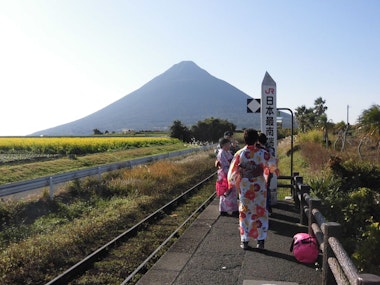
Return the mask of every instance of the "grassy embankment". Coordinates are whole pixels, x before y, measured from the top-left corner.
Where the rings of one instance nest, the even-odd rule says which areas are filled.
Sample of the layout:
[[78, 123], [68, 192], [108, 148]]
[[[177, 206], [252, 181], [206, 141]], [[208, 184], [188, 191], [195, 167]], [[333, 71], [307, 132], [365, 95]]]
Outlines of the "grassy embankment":
[[[135, 168], [116, 171], [106, 174], [102, 181], [90, 178], [74, 182], [51, 201], [47, 196], [31, 201], [11, 201], [1, 203], [0, 210], [1, 223], [0, 244], [1, 249], [0, 260], [0, 279], [2, 284], [44, 284], [60, 272], [96, 249], [150, 213], [157, 209], [201, 179], [215, 171], [213, 166], [214, 156], [211, 151], [188, 156], [187, 158], [166, 160]], [[215, 189], [212, 183], [209, 188], [210, 195]]]

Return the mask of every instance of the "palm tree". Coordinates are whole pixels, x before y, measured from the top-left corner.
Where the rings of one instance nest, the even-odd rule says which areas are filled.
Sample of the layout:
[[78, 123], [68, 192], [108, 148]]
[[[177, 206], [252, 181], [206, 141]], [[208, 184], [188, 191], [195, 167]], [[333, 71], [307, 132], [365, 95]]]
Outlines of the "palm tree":
[[315, 116], [312, 108], [306, 108], [305, 104], [301, 106], [296, 108], [295, 111], [295, 116], [299, 126], [301, 132], [305, 132], [313, 128], [313, 127], [315, 120]]
[[313, 109], [316, 119], [316, 123], [317, 123], [319, 127], [326, 128], [327, 121], [327, 117], [326, 113], [325, 113], [328, 108], [329, 107], [325, 106], [326, 100], [323, 100], [321, 96], [314, 101], [314, 111]]
[[373, 104], [369, 109], [363, 111], [361, 115], [359, 116], [358, 121], [359, 124], [362, 129], [367, 132], [372, 133], [376, 133], [376, 130], [378, 135], [380, 135], [380, 105]]
[[358, 147], [358, 152], [361, 157], [362, 157], [361, 148], [366, 142], [371, 141], [371, 138], [375, 138], [377, 145], [378, 151], [380, 147], [379, 135], [380, 137], [380, 105], [374, 104], [368, 109], [363, 111], [361, 115], [359, 116], [358, 121], [359, 128], [363, 133], [364, 131], [364, 135], [360, 141]]

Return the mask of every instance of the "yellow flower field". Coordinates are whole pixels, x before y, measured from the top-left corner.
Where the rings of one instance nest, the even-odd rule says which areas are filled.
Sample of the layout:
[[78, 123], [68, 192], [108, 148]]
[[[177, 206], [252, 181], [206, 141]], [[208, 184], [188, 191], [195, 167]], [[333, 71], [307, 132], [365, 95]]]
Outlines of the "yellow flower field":
[[180, 142], [176, 139], [160, 137], [4, 137], [0, 138], [0, 153], [20, 153], [51, 154], [85, 154], [103, 152], [108, 151], [144, 147], [158, 145], [174, 144]]

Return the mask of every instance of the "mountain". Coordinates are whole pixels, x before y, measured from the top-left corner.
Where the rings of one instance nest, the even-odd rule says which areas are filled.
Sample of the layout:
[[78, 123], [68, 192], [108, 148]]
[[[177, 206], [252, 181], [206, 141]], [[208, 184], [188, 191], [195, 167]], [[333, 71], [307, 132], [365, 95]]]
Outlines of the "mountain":
[[[198, 122], [211, 117], [225, 119], [235, 124], [238, 129], [250, 127], [260, 129], [260, 113], [247, 113], [247, 99], [251, 97], [228, 83], [211, 75], [191, 61], [182, 61], [156, 77], [137, 90], [125, 96], [100, 110], [85, 117], [72, 122], [36, 132], [31, 135], [63, 136], [68, 135], [92, 135], [95, 128], [101, 131], [118, 132], [125, 130], [168, 130], [175, 120], [179, 120], [185, 125], [190, 127]], [[283, 118], [291, 123], [290, 115], [282, 114]]]

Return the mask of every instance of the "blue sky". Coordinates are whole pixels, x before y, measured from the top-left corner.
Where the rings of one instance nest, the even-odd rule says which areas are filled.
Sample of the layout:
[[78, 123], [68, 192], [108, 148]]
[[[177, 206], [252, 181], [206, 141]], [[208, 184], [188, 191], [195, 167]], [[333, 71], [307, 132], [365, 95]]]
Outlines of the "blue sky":
[[335, 123], [348, 120], [353, 125], [362, 111], [380, 103], [380, 1], [374, 0], [357, 1], [347, 0], [313, 1], [309, 0], [237, 1], [213, 0], [148, 0], [59, 0], [55, 1], [45, 0], [0, 0], [0, 94], [2, 102], [0, 116], [0, 136], [11, 135], [25, 135], [82, 118], [110, 104], [137, 89], [175, 64], [189, 59], [216, 77], [226, 81], [254, 98], [260, 98], [262, 81], [266, 70], [277, 83], [277, 107], [294, 109], [302, 105], [313, 108], [315, 99], [321, 97], [326, 101], [328, 118]]

